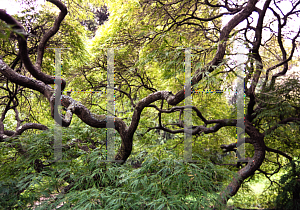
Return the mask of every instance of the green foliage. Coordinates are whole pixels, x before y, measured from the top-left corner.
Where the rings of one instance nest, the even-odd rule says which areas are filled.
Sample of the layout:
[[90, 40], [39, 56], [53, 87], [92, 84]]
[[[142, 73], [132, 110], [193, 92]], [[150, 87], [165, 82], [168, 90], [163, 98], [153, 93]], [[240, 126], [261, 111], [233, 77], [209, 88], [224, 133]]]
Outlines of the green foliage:
[[8, 40], [9, 37], [11, 32], [12, 31], [11, 26], [10, 26], [6, 24], [2, 21], [0, 21], [0, 39], [4, 40]]
[[228, 201], [228, 205], [232, 205], [236, 207], [245, 209], [252, 208], [261, 208], [272, 209], [275, 207], [274, 202], [274, 198], [276, 198], [276, 189], [274, 185], [270, 185], [270, 183], [268, 179], [261, 174], [256, 174], [256, 175], [249, 178], [243, 183], [237, 194]]
[[281, 188], [279, 189], [278, 196], [277, 196], [275, 201], [277, 208], [279, 208], [285, 210], [291, 209], [298, 210], [300, 209], [300, 162], [299, 158], [297, 158], [292, 161], [286, 168], [287, 173], [281, 176], [280, 180]]
[[[90, 132], [92, 128], [78, 126], [71, 128], [63, 129], [63, 144], [70, 147], [63, 146], [63, 162], [50, 162], [54, 159], [52, 143], [54, 138], [54, 132], [53, 128], [47, 131], [18, 138], [0, 144], [2, 165], [0, 169], [1, 176], [0, 181], [0, 206], [18, 209], [26, 209], [30, 208], [43, 197], [45, 201], [40, 201], [41, 205], [37, 209], [52, 209], [63, 203], [62, 209], [137, 209], [143, 208], [152, 209], [191, 209], [206, 208], [220, 203], [218, 193], [224, 187], [222, 183], [228, 181], [233, 174], [224, 168], [214, 165], [202, 157], [198, 157], [199, 163], [191, 164], [180, 162], [174, 158], [163, 158], [159, 160], [151, 155], [146, 156], [141, 168], [134, 169], [127, 163], [123, 165], [99, 162], [104, 159], [104, 151], [99, 147], [87, 153], [77, 148], [84, 145], [72, 146], [72, 139], [77, 138], [82, 140], [90, 138], [96, 140], [102, 137], [101, 131], [96, 137], [97, 131]], [[67, 179], [76, 180], [69, 193], [57, 195], [68, 184]], [[10, 149], [10, 144], [19, 144], [21, 149], [26, 150], [26, 154], [20, 154]], [[45, 166], [38, 172], [36, 166], [38, 158]], [[177, 156], [169, 152], [169, 156]]]
[[[103, 171], [98, 168], [90, 173], [81, 175], [81, 176], [73, 190], [62, 199], [56, 202], [52, 207], [61, 202], [71, 203], [73, 205], [63, 207], [64, 210], [70, 208], [75, 209], [139, 209], [143, 208], [150, 209], [160, 209], [164, 208], [171, 209], [190, 209], [207, 208], [218, 203], [218, 194], [211, 189], [219, 190], [214, 176], [222, 170], [211, 165], [211, 164], [202, 169], [198, 166], [194, 164], [182, 164], [170, 159], [166, 159], [159, 161], [157, 159], [149, 158], [143, 164], [141, 168], [133, 170], [127, 166], [112, 166]], [[97, 182], [93, 182], [92, 177], [97, 176]], [[92, 188], [87, 189], [87, 184]], [[191, 177], [187, 175], [192, 174], [194, 175]]]
[[[300, 84], [298, 79], [292, 78], [287, 78], [276, 85], [272, 89], [262, 92], [258, 94], [258, 99], [260, 103], [261, 108], [258, 110], [258, 114], [254, 122], [258, 124], [262, 124], [261, 128], [265, 130], [270, 128], [278, 122], [270, 119], [274, 119], [282, 120], [286, 118], [291, 115], [297, 115], [297, 110], [300, 104], [299, 98], [300, 88]], [[265, 122], [270, 122], [266, 128]]]
[[[80, 168], [78, 165], [82, 164], [81, 155], [87, 153], [77, 148], [85, 145], [89, 146], [91, 140], [96, 138], [100, 139], [101, 130], [97, 137], [97, 132], [92, 132], [92, 136], [87, 134], [91, 134], [91, 130], [82, 129], [82, 133], [78, 133], [70, 128], [63, 130], [62, 142], [65, 145], [62, 150], [63, 160], [68, 160], [67, 164], [64, 162], [53, 162], [54, 158], [53, 146], [54, 136], [54, 132], [53, 128], [38, 134], [33, 134], [12, 139], [0, 143], [1, 161], [0, 174], [1, 172], [0, 185], [1, 185], [0, 192], [1, 196], [0, 206], [10, 208], [23, 209], [27, 209], [28, 205], [33, 205], [34, 201], [38, 201], [40, 197], [47, 197], [52, 193], [58, 192], [59, 189], [66, 184], [64, 178], [70, 175], [70, 171], [74, 170], [72, 166]], [[74, 145], [74, 141], [76, 137], [83, 140], [86, 139], [90, 140], [85, 143]], [[104, 155], [105, 151], [100, 152], [102, 147], [100, 147], [94, 151]], [[74, 159], [79, 158], [77, 162], [73, 163]], [[39, 168], [38, 164], [43, 164], [44, 166]], [[12, 146], [18, 149], [11, 149]], [[70, 164], [70, 168], [65, 167]]]
[[[133, 150], [128, 161], [143, 163], [139, 169], [133, 169], [128, 163], [121, 165], [100, 162], [105, 160], [105, 130], [93, 128], [79, 122], [78, 118], [74, 116], [71, 127], [63, 130], [63, 162], [54, 162], [53, 144], [54, 140], [54, 130], [32, 134], [28, 131], [21, 137], [8, 140], [0, 143], [1, 160], [0, 175], [0, 206], [9, 209], [24, 209], [33, 208], [34, 203], [46, 197], [36, 209], [53, 209], [59, 206], [63, 209], [206, 209], [212, 206], [220, 205], [218, 195], [234, 175], [224, 167], [214, 166], [211, 162], [220, 164], [232, 161], [232, 155], [223, 156], [220, 151], [220, 145], [235, 142], [236, 128], [222, 128], [218, 133], [193, 135], [193, 156], [201, 163], [187, 164], [177, 161], [183, 157], [184, 147], [184, 134], [168, 135], [164, 132], [153, 130], [148, 132], [148, 128], [158, 126], [157, 112], [149, 106], [143, 112], [133, 140]], [[62, 23], [59, 32], [49, 40], [47, 47], [70, 47], [71, 49], [62, 51], [62, 76], [67, 82], [67, 90], [103, 90], [103, 93], [73, 92], [71, 96], [86, 105], [92, 113], [105, 114], [106, 99], [104, 94], [106, 87], [107, 63], [107, 48], [115, 48], [115, 86], [131, 94], [134, 103], [156, 90], [168, 90], [174, 93], [183, 87], [185, 80], [185, 47], [192, 47], [192, 75], [208, 63], [216, 52], [218, 40], [214, 41], [214, 32], [205, 34], [197, 30], [197, 25], [202, 28], [209, 27], [205, 21], [193, 23], [196, 27], [191, 28], [183, 24], [172, 28], [164, 27], [169, 17], [160, 4], [153, 3], [150, 7], [142, 8], [140, 1], [130, 0], [125, 2], [120, 0], [110, 0], [104, 1], [109, 7], [110, 16], [108, 21], [99, 27], [93, 39], [86, 39], [90, 35], [80, 23], [84, 20], [93, 18], [90, 9], [104, 4], [99, 0], [88, 1], [76, 0], [65, 1], [70, 12]], [[278, 121], [296, 113], [299, 108], [299, 83], [297, 79], [291, 79], [271, 90], [257, 93], [257, 102], [261, 102], [255, 120], [255, 126], [263, 132], [274, 125]], [[281, 177], [282, 188], [268, 188], [260, 195], [253, 190], [253, 186], [260, 188], [267, 184], [256, 181], [262, 177], [255, 175], [248, 183], [244, 184], [238, 194], [232, 200], [233, 204], [244, 208], [273, 206], [274, 196], [278, 196], [276, 200], [278, 206], [289, 208], [296, 208], [293, 196], [299, 187], [299, 178], [298, 163], [291, 170]], [[58, 10], [51, 4], [47, 3], [40, 14], [30, 13], [31, 8], [17, 18], [25, 27], [29, 34], [28, 45], [31, 60], [35, 60], [35, 48], [42, 35], [52, 26]], [[206, 119], [231, 119], [236, 117], [236, 108], [229, 107], [224, 95], [208, 92], [193, 94], [193, 103], [201, 112]], [[20, 97], [20, 115], [22, 119], [29, 115], [28, 121], [35, 121], [50, 125], [53, 121], [49, 109], [49, 102], [39, 94], [24, 91]], [[299, 153], [299, 121], [279, 127], [271, 133], [266, 134], [265, 142], [293, 155]], [[234, 72], [223, 73], [228, 62], [226, 60], [212, 73], [201, 71], [205, 76], [200, 83], [193, 86], [194, 90], [218, 90], [229, 86], [236, 77]], [[13, 29], [0, 21], [1, 55], [5, 54], [5, 62], [11, 63], [16, 56], [15, 48], [16, 38], [12, 35]], [[128, 99], [121, 93], [116, 91], [116, 115], [129, 125], [132, 119], [133, 109]], [[45, 74], [54, 75], [54, 50], [46, 49], [42, 69]], [[178, 113], [162, 114], [162, 125], [171, 129], [182, 129], [173, 125], [179, 122]], [[212, 9], [201, 4], [195, 12], [198, 17], [208, 18], [219, 14], [219, 7]], [[268, 171], [277, 171], [275, 162], [287, 163], [273, 154], [268, 154], [269, 160], [264, 162], [260, 169]], [[177, 1], [172, 7], [171, 16], [179, 8], [187, 15], [191, 13], [193, 1]], [[15, 130], [16, 122], [9, 111], [4, 122], [5, 129]], [[246, 144], [246, 157], [253, 157], [253, 147]], [[202, 121], [193, 113], [193, 125], [205, 125]], [[120, 137], [117, 133], [115, 149], [122, 143]], [[62, 192], [70, 183], [74, 183], [66, 193]], [[215, 19], [214, 26], [219, 27], [222, 23]], [[272, 44], [277, 55], [278, 46]], [[267, 57], [272, 57], [270, 53], [262, 53]], [[170, 107], [163, 101], [163, 108]], [[184, 15], [178, 17], [177, 21], [181, 21]], [[145, 8], [147, 12], [138, 14]], [[160, 101], [152, 104], [160, 106]], [[270, 59], [268, 64], [276, 62]], [[2, 95], [6, 90], [0, 89]], [[13, 84], [7, 84], [11, 89]], [[183, 102], [177, 106], [184, 106]]]

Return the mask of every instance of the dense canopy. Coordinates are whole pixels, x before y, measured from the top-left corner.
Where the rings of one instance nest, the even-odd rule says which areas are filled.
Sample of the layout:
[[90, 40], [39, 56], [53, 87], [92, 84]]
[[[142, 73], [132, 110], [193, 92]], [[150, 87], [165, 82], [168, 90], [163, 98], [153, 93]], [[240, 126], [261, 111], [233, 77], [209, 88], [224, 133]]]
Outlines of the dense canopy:
[[[0, 170], [0, 206], [4, 209], [43, 209], [60, 207], [66, 209], [212, 209], [259, 207], [285, 209], [300, 209], [300, 174], [299, 163], [300, 141], [300, 103], [299, 44], [300, 27], [299, 23], [300, 1], [288, 0], [243, 1], [209, 0], [105, 0], [101, 1], [67, 0], [47, 0], [45, 4], [25, 0], [19, 2], [26, 6], [24, 11], [15, 15], [9, 14], [4, 9], [0, 9], [0, 152], [1, 165]], [[260, 197], [253, 193], [254, 186], [265, 191]], [[57, 159], [57, 151], [62, 151], [61, 156]], [[109, 157], [112, 150], [113, 162]]]

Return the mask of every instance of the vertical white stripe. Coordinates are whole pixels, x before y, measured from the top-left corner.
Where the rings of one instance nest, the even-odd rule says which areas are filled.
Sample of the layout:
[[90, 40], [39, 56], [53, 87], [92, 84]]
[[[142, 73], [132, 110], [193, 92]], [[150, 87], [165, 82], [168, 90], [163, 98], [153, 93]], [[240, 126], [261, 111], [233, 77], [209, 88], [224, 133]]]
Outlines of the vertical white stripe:
[[237, 59], [237, 66], [238, 64], [237, 71], [237, 85], [236, 89], [237, 93], [237, 98], [236, 102], [237, 108], [237, 122], [236, 126], [237, 134], [237, 142], [239, 143], [237, 146], [237, 161], [246, 159], [245, 158], [245, 133], [244, 112], [244, 106], [245, 108], [244, 99], [245, 89], [244, 82], [245, 74], [244, 70], [245, 68], [245, 64], [244, 64], [246, 57], [245, 58], [246, 51], [245, 53], [246, 50], [244, 46], [239, 45], [237, 49], [238, 55], [236, 61]]
[[[61, 102], [61, 49], [57, 48], [55, 48], [55, 104], [54, 109], [57, 110], [60, 108]], [[62, 129], [60, 125], [63, 123], [58, 111], [57, 113], [55, 110], [54, 115], [55, 122], [54, 133], [54, 161], [61, 160], [62, 158]], [[60, 121], [60, 124], [56, 123]]]
[[184, 86], [185, 94], [185, 106], [189, 106], [191, 108], [185, 108], [184, 113], [184, 160], [188, 162], [192, 160], [192, 112], [191, 105], [192, 107], [191, 88], [191, 48], [186, 48], [185, 51], [185, 88]]
[[115, 137], [115, 130], [114, 117], [115, 113], [114, 100], [114, 50], [113, 48], [109, 48], [107, 52], [107, 125], [106, 123], [107, 131], [107, 161], [114, 161], [115, 149], [114, 143]]

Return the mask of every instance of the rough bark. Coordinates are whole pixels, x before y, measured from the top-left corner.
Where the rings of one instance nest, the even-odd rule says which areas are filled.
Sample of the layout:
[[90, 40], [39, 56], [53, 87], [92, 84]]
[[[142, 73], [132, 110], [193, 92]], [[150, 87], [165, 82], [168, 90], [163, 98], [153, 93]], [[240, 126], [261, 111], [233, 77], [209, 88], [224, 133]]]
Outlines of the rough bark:
[[[229, 197], [235, 195], [240, 187], [242, 182], [254, 173], [261, 165], [265, 157], [265, 151], [277, 152], [265, 146], [264, 139], [265, 133], [260, 133], [252, 124], [254, 109], [256, 102], [255, 90], [263, 69], [262, 59], [259, 53], [262, 37], [263, 21], [267, 10], [271, 2], [270, 0], [265, 1], [263, 9], [259, 9], [255, 7], [257, 0], [249, 0], [246, 5], [236, 8], [229, 8], [227, 0], [224, 5], [213, 5], [207, 1], [204, 2], [211, 7], [223, 7], [235, 15], [223, 28], [220, 32], [218, 45], [216, 54], [213, 58], [204, 68], [196, 70], [192, 78], [192, 85], [199, 83], [204, 77], [203, 72], [213, 72], [218, 66], [222, 64], [228, 44], [228, 40], [234, 28], [243, 21], [248, 18], [251, 13], [255, 11], [260, 15], [255, 30], [255, 39], [252, 43], [251, 58], [257, 63], [249, 69], [254, 75], [249, 74], [246, 79], [252, 79], [251, 85], [249, 89], [246, 93], [250, 100], [247, 109], [247, 114], [245, 119], [246, 133], [251, 137], [245, 142], [254, 145], [254, 156], [248, 159], [248, 163], [245, 167], [238, 171], [237, 176], [227, 187], [225, 191], [221, 193], [222, 202], [226, 203]], [[0, 71], [6, 78], [12, 82], [27, 88], [38, 91], [46, 97], [50, 104], [51, 114], [53, 118], [59, 112], [55, 107], [55, 96], [54, 91], [48, 84], [54, 84], [55, 77], [44, 74], [41, 69], [45, 47], [50, 38], [58, 32], [61, 23], [67, 14], [67, 8], [60, 0], [47, 0], [59, 8], [60, 12], [51, 28], [42, 38], [37, 50], [37, 60], [34, 66], [29, 57], [27, 46], [27, 35], [22, 25], [3, 10], [0, 10], [0, 20], [4, 21], [20, 32], [17, 36], [18, 40], [20, 58], [25, 67], [35, 79], [21, 75], [11, 68], [0, 57]], [[138, 126], [142, 112], [145, 108], [150, 106], [155, 108], [160, 113], [182, 110], [186, 107], [176, 107], [168, 111], [158, 108], [151, 104], [162, 99], [170, 105], [175, 106], [185, 99], [184, 89], [180, 89], [175, 95], [168, 91], [157, 91], [140, 100], [135, 106], [129, 93], [127, 95], [134, 106], [134, 112], [129, 126], [119, 118], [115, 118], [115, 129], [119, 132], [122, 142], [115, 159], [124, 163], [131, 154], [134, 134]], [[85, 123], [93, 127], [100, 128], [106, 128], [107, 118], [105, 115], [95, 115], [87, 108], [82, 104], [69, 96], [61, 95], [61, 103], [67, 110], [67, 114], [58, 121], [63, 127], [68, 127], [71, 123], [73, 114], [75, 114]], [[287, 55], [282, 43], [281, 30], [292, 11], [285, 18], [285, 22], [278, 25], [278, 41], [282, 54], [282, 61], [267, 70], [266, 81], [268, 78], [268, 72], [278, 67], [283, 66], [283, 70], [273, 76], [271, 86], [274, 84], [276, 78], [285, 74], [288, 68], [288, 61], [292, 59], [296, 44], [296, 40], [300, 33], [300, 29], [292, 41], [292, 48], [290, 56]], [[193, 135], [201, 132], [206, 133], [216, 132], [221, 128], [227, 126], [235, 126], [237, 121], [232, 119], [214, 120], [206, 120], [197, 108], [193, 106], [193, 109], [206, 125], [193, 127]], [[41, 125], [35, 124], [26, 124], [18, 127], [16, 131], [4, 131], [2, 124], [0, 128], [0, 141], [10, 136], [20, 135], [24, 130], [32, 128], [37, 129], [47, 129]], [[160, 125], [159, 129], [172, 133], [184, 133], [183, 129], [173, 131]], [[299, 120], [299, 118], [288, 118], [278, 123], [283, 124], [292, 121]], [[221, 16], [221, 15], [207, 19], [202, 19], [202, 21], [209, 21]], [[278, 23], [280, 23], [280, 16], [273, 10], [274, 15], [278, 18]], [[64, 90], [66, 83], [63, 79], [61, 89]], [[215, 124], [214, 126], [207, 128], [207, 124]], [[268, 132], [277, 128], [274, 125]]]
[[247, 119], [245, 122], [245, 129], [246, 133], [251, 137], [247, 139], [247, 143], [253, 144], [254, 148], [254, 155], [252, 158], [248, 158], [248, 164], [237, 172], [237, 176], [233, 178], [232, 182], [231, 182], [221, 194], [220, 193], [222, 200], [223, 203], [227, 203], [228, 199], [236, 194], [244, 180], [254, 174], [256, 170], [260, 167], [265, 158], [265, 152], [266, 150], [264, 140], [264, 135], [259, 132]]

